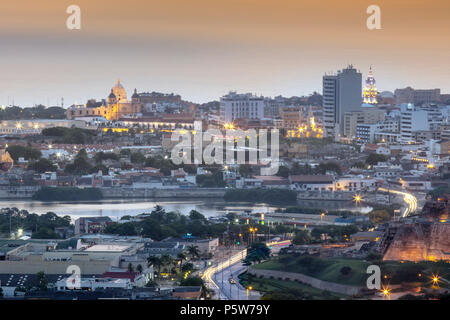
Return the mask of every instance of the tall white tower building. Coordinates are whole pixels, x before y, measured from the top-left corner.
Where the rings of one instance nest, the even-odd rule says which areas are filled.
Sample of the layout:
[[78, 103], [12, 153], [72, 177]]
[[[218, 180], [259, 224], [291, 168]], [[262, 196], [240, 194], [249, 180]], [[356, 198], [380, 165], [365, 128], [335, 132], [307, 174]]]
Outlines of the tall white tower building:
[[361, 108], [362, 98], [362, 74], [355, 69], [351, 64], [347, 68], [340, 71], [334, 75], [325, 75], [323, 78], [323, 110], [324, 114], [323, 118], [324, 132], [324, 137], [333, 137], [337, 139], [339, 135], [343, 135], [344, 125], [344, 114], [349, 111], [357, 111]]

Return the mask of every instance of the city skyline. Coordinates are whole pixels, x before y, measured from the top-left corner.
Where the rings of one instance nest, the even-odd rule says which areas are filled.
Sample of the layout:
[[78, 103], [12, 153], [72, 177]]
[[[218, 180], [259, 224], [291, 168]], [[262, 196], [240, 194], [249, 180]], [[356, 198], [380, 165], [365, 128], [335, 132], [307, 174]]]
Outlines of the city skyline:
[[342, 69], [351, 63], [366, 76], [372, 64], [380, 92], [410, 86], [418, 89], [441, 88], [443, 93], [450, 93], [450, 68], [446, 60], [450, 51], [450, 47], [441, 37], [442, 31], [450, 28], [450, 21], [444, 17], [450, 8], [448, 1], [425, 3], [418, 1], [379, 1], [383, 29], [370, 31], [366, 26], [366, 9], [372, 3], [364, 1], [356, 4], [348, 0], [340, 2], [338, 7], [332, 0], [319, 3], [288, 1], [217, 1], [213, 3], [202, 0], [181, 4], [174, 1], [156, 2], [131, 1], [125, 7], [121, 1], [77, 1], [82, 13], [82, 30], [68, 30], [65, 25], [67, 17], [66, 8], [72, 3], [68, 1], [55, 2], [47, 0], [36, 3], [24, 0], [1, 4], [0, 34], [2, 69], [0, 104], [12, 104], [30, 106], [35, 104], [58, 105], [64, 96], [65, 107], [75, 102], [82, 103], [91, 98], [102, 99], [112, 80], [121, 78], [127, 90], [170, 92], [179, 94], [186, 100], [200, 103], [215, 100], [229, 91], [250, 92], [266, 96], [299, 96], [321, 91], [322, 75]]

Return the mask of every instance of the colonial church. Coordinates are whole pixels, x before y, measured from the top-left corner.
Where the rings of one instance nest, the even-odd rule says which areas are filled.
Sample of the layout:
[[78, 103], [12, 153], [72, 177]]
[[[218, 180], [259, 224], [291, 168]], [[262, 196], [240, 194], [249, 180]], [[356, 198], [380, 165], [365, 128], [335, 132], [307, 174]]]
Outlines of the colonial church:
[[68, 119], [73, 119], [77, 117], [92, 117], [99, 116], [104, 117], [108, 120], [118, 120], [123, 117], [132, 117], [144, 111], [144, 103], [141, 103], [140, 97], [135, 89], [130, 102], [127, 98], [126, 91], [118, 78], [116, 85], [115, 84], [106, 100], [100, 105], [96, 104], [92, 105], [88, 104], [82, 105], [74, 105], [68, 108], [66, 114]]

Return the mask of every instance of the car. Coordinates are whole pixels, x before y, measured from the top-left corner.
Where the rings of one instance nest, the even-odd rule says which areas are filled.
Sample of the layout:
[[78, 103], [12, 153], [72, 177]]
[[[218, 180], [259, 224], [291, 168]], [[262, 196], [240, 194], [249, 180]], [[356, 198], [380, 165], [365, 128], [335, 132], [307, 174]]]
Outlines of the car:
[[233, 278], [229, 278], [230, 285], [231, 284], [236, 284], [236, 282]]

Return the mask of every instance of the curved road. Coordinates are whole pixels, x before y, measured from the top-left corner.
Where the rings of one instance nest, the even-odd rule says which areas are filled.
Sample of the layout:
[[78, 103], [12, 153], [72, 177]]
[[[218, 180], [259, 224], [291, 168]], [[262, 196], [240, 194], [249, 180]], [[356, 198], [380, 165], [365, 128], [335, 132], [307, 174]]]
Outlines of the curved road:
[[396, 190], [392, 189], [388, 189], [380, 187], [379, 189], [378, 187], [378, 191], [386, 192], [394, 194], [402, 195], [404, 201], [406, 205], [406, 208], [402, 215], [402, 217], [406, 217], [417, 210], [417, 199], [413, 194]]
[[[230, 298], [233, 299], [233, 297], [228, 298], [227, 294], [224, 294], [224, 288], [216, 283], [217, 279], [216, 274], [220, 272], [224, 276], [225, 270], [242, 261], [245, 257], [247, 253], [247, 249], [242, 250], [242, 251], [235, 254], [226, 260], [218, 263], [217, 265], [209, 267], [203, 274], [202, 277], [206, 282], [210, 289], [212, 289], [216, 292], [215, 296], [225, 300]], [[224, 277], [228, 281], [228, 277]]]

